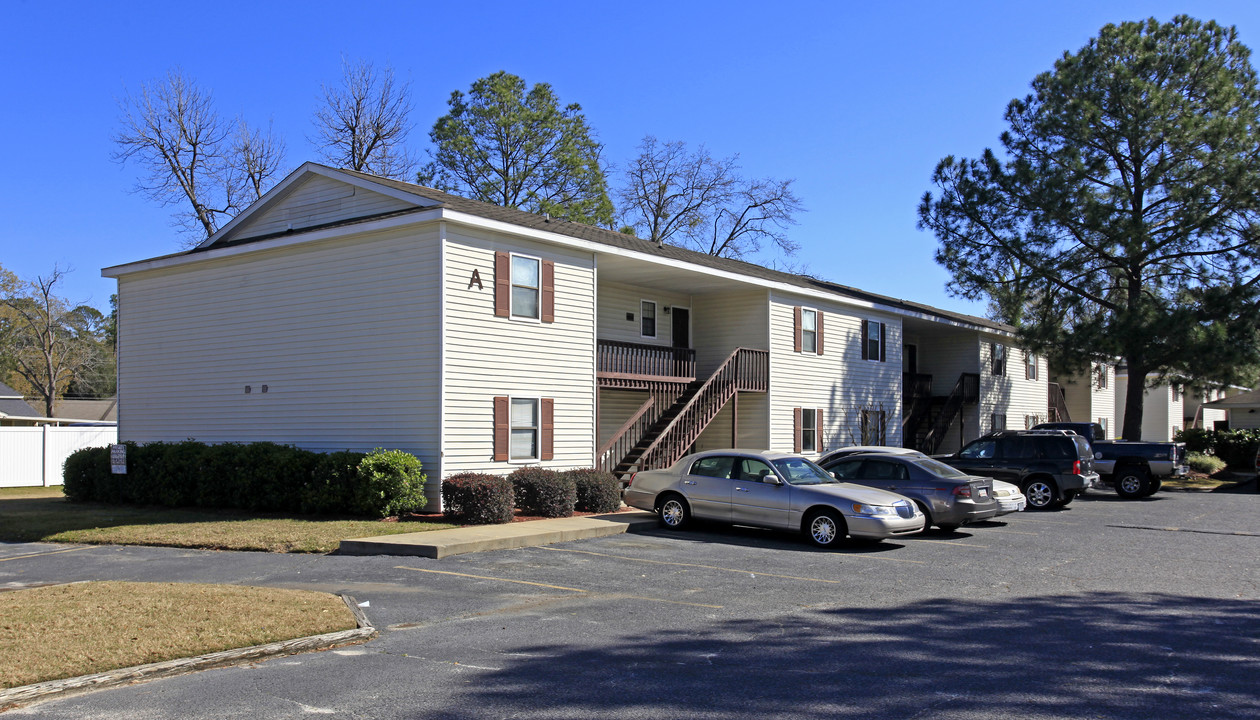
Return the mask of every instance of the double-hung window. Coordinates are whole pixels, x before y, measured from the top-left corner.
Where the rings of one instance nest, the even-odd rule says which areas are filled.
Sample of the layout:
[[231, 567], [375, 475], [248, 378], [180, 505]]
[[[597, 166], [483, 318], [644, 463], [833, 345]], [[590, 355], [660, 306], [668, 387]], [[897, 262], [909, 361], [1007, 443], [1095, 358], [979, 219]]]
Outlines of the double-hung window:
[[538, 319], [540, 315], [540, 263], [539, 259], [523, 256], [513, 255], [511, 259], [511, 317]]
[[1038, 380], [1038, 359], [1037, 355], [1029, 351], [1025, 351], [1026, 373], [1026, 380]]
[[657, 335], [656, 320], [656, 303], [652, 301], [642, 300], [640, 309], [641, 325], [641, 336], [645, 338], [655, 338]]
[[991, 374], [995, 376], [1001, 376], [1005, 374], [1006, 361], [1007, 357], [1007, 349], [1005, 345], [994, 343], [991, 346]]
[[808, 309], [801, 309], [801, 351], [807, 353], [817, 353], [818, 347], [817, 311]]
[[510, 418], [510, 460], [531, 460], [538, 459], [539, 423], [539, 400], [535, 398], [519, 398], [513, 397], [511, 401]]
[[801, 452], [813, 453], [818, 450], [816, 442], [817, 434], [816, 414], [815, 409], [807, 408], [801, 409]]

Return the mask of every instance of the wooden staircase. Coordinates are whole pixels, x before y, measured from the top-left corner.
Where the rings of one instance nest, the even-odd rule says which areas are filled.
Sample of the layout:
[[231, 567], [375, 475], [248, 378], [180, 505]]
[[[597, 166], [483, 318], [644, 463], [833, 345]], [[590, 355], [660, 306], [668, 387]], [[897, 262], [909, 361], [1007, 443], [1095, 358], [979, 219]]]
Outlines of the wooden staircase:
[[[669, 466], [685, 455], [712, 421], [738, 391], [764, 392], [768, 391], [768, 351], [743, 348], [736, 348], [712, 375], [702, 382], [694, 380], [643, 434], [611, 470], [619, 479], [637, 470]], [[604, 446], [615, 446], [619, 438], [615, 437]]]
[[918, 415], [921, 419], [918, 425], [908, 429], [914, 431], [914, 448], [928, 454], [936, 453], [943, 441], [946, 432], [960, 415], [965, 405], [978, 403], [979, 397], [979, 375], [972, 373], [962, 373], [948, 395], [933, 397], [928, 411]]

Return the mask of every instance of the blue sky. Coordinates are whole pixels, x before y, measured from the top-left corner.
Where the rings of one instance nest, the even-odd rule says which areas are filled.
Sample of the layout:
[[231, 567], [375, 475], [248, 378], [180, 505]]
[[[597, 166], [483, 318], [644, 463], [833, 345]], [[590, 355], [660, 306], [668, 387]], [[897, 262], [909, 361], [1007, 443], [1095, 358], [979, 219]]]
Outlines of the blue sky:
[[120, 113], [118, 99], [177, 65], [213, 94], [218, 112], [264, 126], [269, 120], [286, 140], [289, 169], [317, 156], [309, 139], [322, 85], [339, 83], [342, 57], [388, 65], [412, 84], [414, 129], [408, 145], [423, 157], [433, 121], [445, 112], [448, 95], [497, 70], [513, 72], [529, 83], [550, 82], [562, 102], [579, 102], [612, 162], [625, 164], [644, 135], [705, 145], [718, 157], [739, 153], [746, 175], [792, 178], [806, 208], [792, 234], [802, 247], [797, 259], [814, 275], [871, 291], [979, 315], [985, 308], [946, 295], [947, 274], [934, 263], [935, 237], [916, 228], [916, 207], [936, 163], [945, 155], [974, 156], [998, 143], [1004, 108], [1064, 52], [1078, 50], [1106, 23], [1185, 13], [1237, 27], [1243, 43], [1260, 49], [1260, 2], [904, 2], [577, 2], [361, 3], [329, 2], [103, 3], [5, 0], [0, 41], [0, 94], [6, 110], [0, 117], [0, 265], [27, 279], [60, 266], [71, 270], [61, 294], [106, 309], [115, 282], [99, 277], [100, 268], [179, 251], [182, 238], [171, 224], [172, 212], [131, 191], [140, 170], [111, 160]]

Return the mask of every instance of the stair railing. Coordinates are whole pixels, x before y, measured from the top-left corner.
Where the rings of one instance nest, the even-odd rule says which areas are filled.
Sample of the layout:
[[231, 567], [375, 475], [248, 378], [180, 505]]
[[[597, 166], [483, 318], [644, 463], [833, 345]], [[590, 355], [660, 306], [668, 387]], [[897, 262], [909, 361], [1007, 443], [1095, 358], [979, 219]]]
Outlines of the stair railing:
[[638, 409], [597, 451], [598, 467], [606, 472], [612, 472], [618, 464], [619, 459], [625, 456], [637, 443], [654, 421], [648, 414], [655, 404], [655, 398], [650, 396]]
[[956, 382], [923, 442], [923, 451], [929, 454], [934, 453], [938, 450], [950, 426], [959, 414], [965, 402], [975, 403], [979, 395], [978, 384], [979, 374], [963, 373]]

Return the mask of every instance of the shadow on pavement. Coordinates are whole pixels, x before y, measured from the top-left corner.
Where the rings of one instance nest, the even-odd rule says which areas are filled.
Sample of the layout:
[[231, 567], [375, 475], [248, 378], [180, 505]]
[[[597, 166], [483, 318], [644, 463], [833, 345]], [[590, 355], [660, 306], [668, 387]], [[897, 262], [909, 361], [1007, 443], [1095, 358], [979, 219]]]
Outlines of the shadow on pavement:
[[1167, 595], [1088, 593], [991, 602], [937, 599], [878, 608], [782, 611], [768, 597], [766, 619], [722, 621], [671, 631], [661, 628], [635, 636], [602, 638], [597, 648], [542, 644], [515, 648], [519, 661], [468, 688], [458, 706], [469, 709], [442, 717], [477, 717], [476, 707], [514, 708], [513, 717], [776, 717], [870, 718], [874, 717], [1137, 718], [1255, 718], [1260, 716], [1260, 613], [1254, 601], [1217, 600]]

